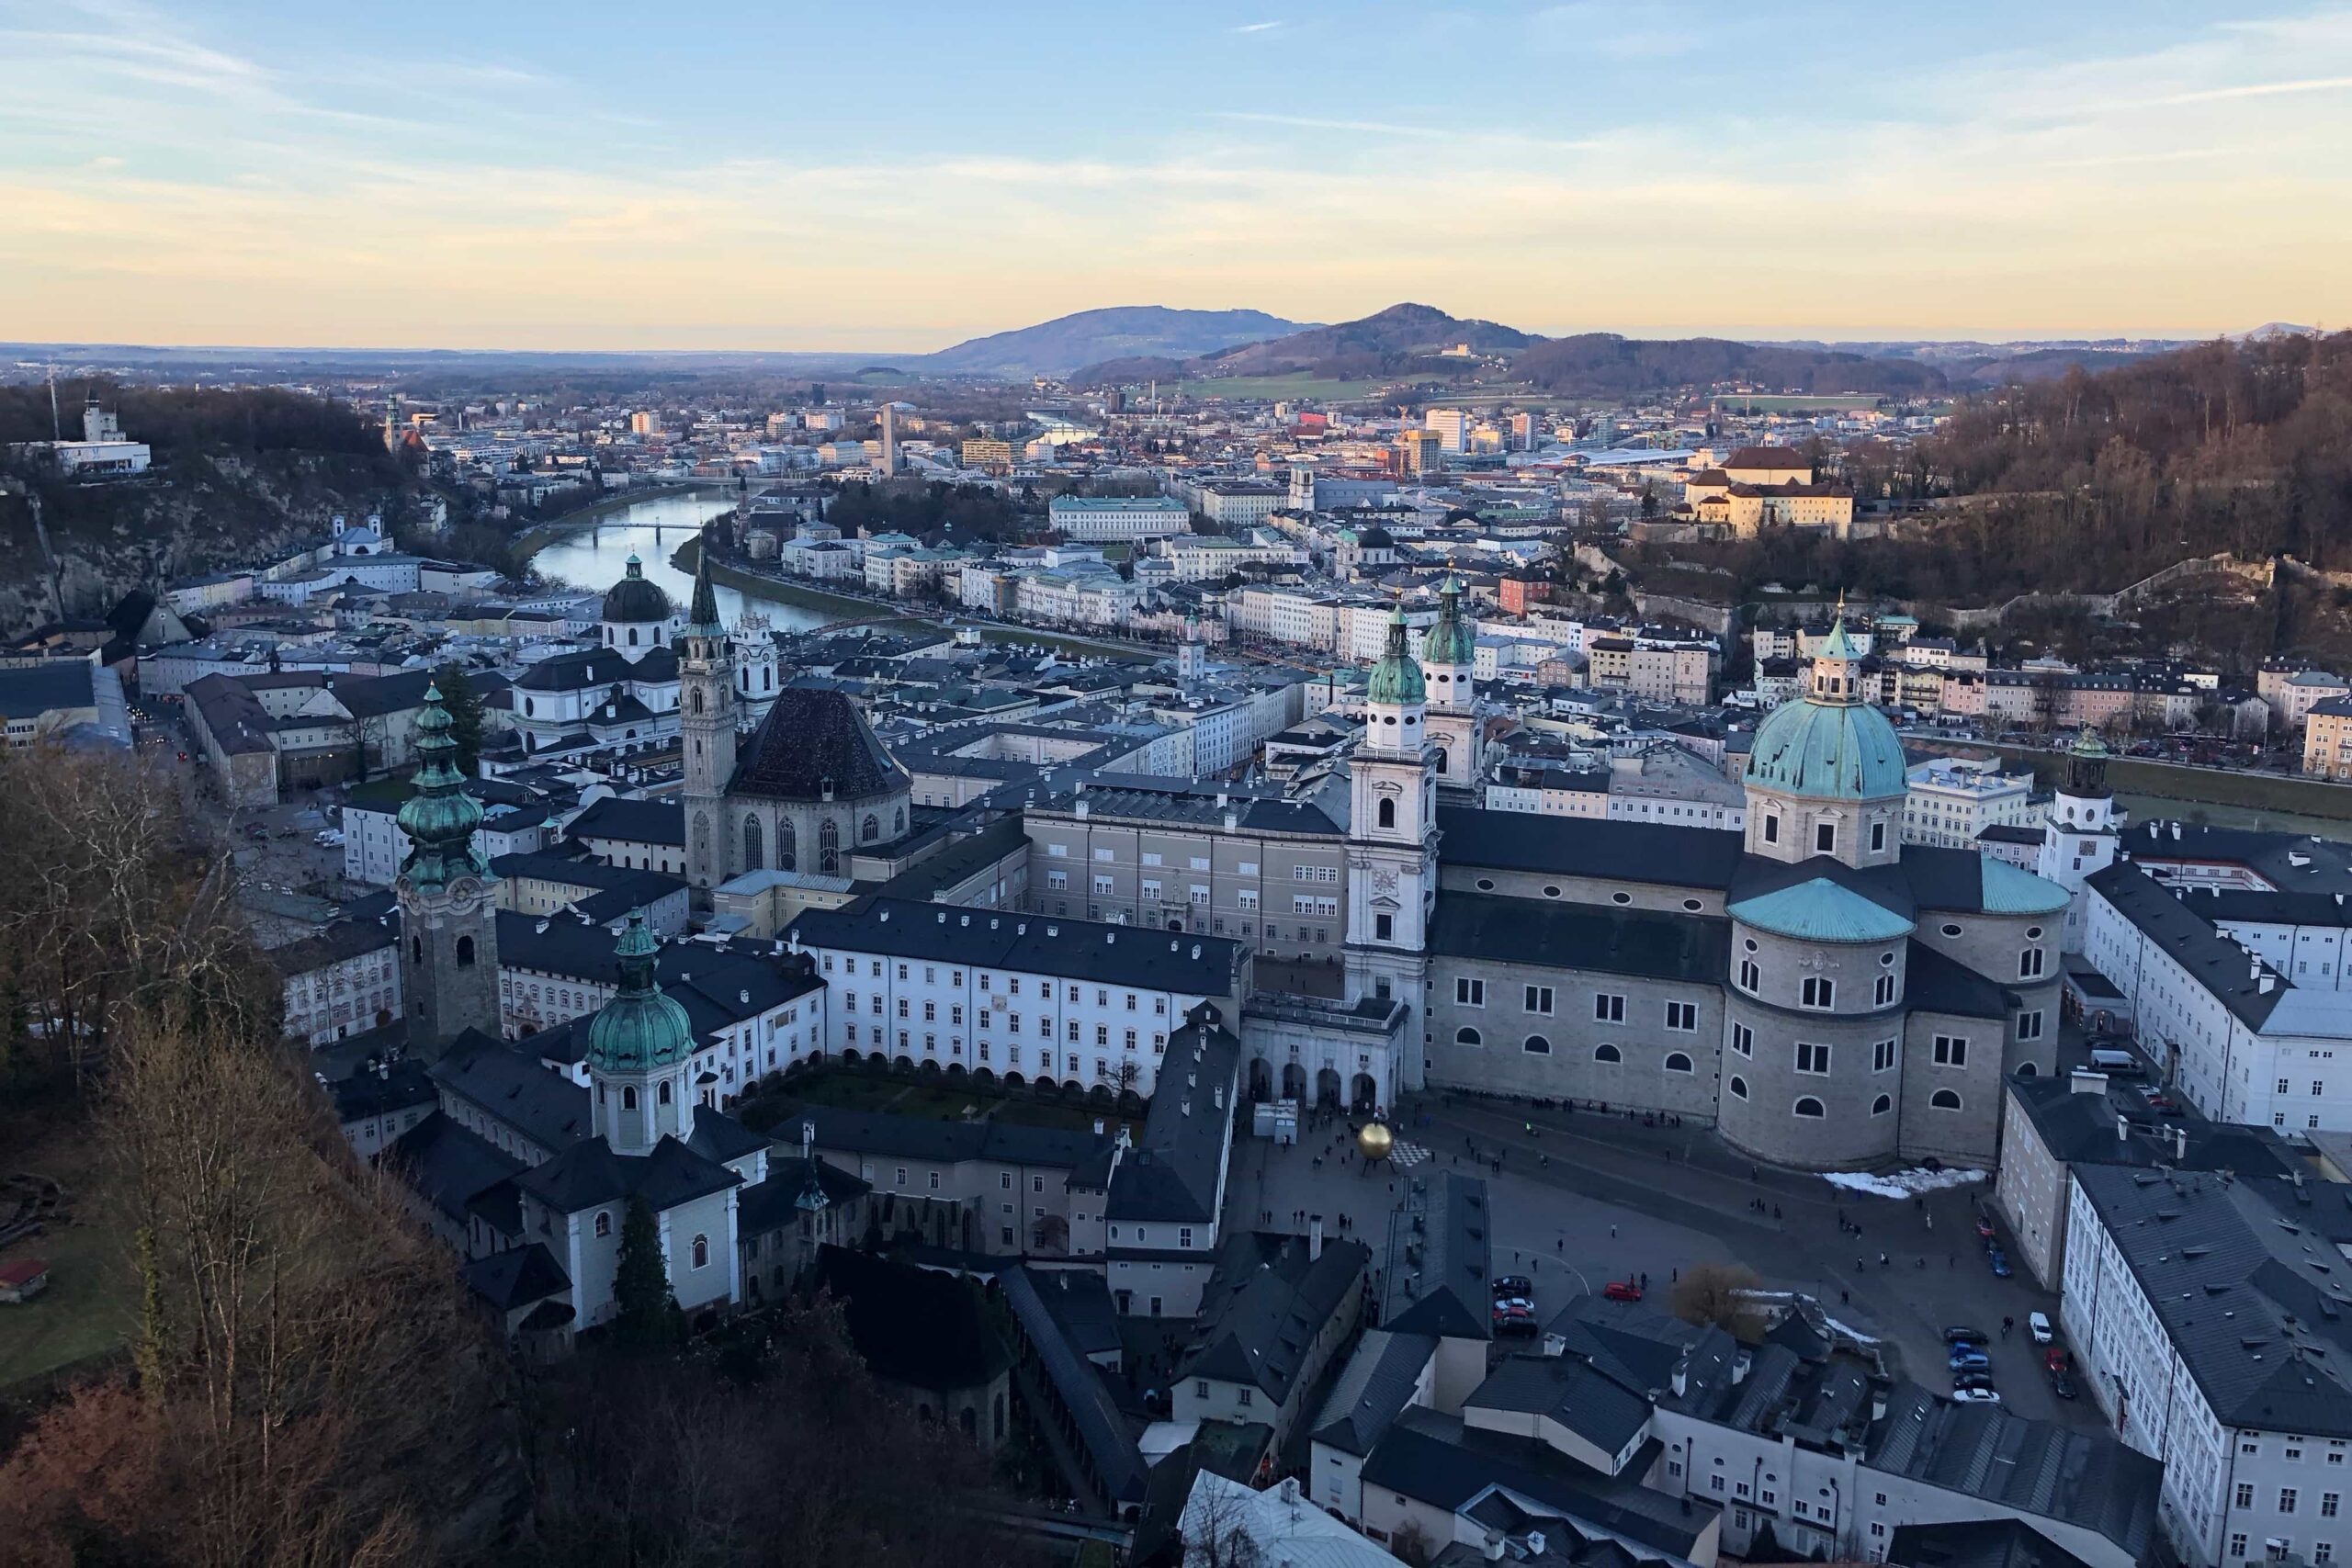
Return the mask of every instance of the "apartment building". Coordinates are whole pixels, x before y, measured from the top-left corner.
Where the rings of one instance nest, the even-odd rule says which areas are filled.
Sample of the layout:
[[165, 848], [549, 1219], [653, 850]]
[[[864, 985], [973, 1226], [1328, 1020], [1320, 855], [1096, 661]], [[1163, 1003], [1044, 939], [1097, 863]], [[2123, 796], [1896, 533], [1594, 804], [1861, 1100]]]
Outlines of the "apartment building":
[[1049, 502], [1049, 521], [1054, 530], [1072, 541], [1134, 543], [1150, 539], [1187, 534], [1191, 531], [1190, 512], [1182, 502], [1167, 497], [1082, 497], [1057, 496]]
[[1973, 849], [1986, 828], [2034, 826], [2038, 816], [2030, 801], [2031, 773], [2004, 774], [1997, 761], [1938, 758], [1909, 767], [1901, 835], [1903, 843]]

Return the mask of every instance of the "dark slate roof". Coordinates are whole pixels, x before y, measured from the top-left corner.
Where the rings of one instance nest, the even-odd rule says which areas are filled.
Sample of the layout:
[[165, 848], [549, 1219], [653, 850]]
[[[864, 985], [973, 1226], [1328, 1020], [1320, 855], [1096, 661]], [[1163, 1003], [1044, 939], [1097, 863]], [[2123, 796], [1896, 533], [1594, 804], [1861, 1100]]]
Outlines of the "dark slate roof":
[[0, 718], [34, 718], [49, 711], [94, 707], [94, 666], [82, 660], [60, 660], [33, 667], [0, 670]]
[[1113, 1144], [1110, 1135], [1057, 1128], [1023, 1125], [996, 1119], [980, 1122], [946, 1122], [926, 1117], [842, 1110], [825, 1105], [788, 1105], [773, 1123], [778, 1136], [795, 1136], [803, 1122], [814, 1124], [816, 1147], [944, 1163], [977, 1161], [1049, 1168], [1074, 1168], [1099, 1157]]
[[1718, 1359], [1726, 1383], [1737, 1346], [1723, 1330], [1698, 1327], [1639, 1304], [1615, 1302], [1588, 1292], [1571, 1300], [1547, 1326], [1547, 1333], [1561, 1337], [1564, 1354], [1580, 1356], [1619, 1383], [1657, 1397], [1670, 1390], [1673, 1374], [1679, 1367], [1692, 1369], [1702, 1382]]
[[1887, 1561], [1909, 1568], [2089, 1568], [2083, 1559], [2059, 1547], [2022, 1519], [1995, 1518], [1953, 1523], [1898, 1526], [1889, 1538]]
[[470, 1201], [492, 1186], [510, 1180], [524, 1170], [522, 1163], [437, 1110], [390, 1144], [378, 1157], [382, 1163], [397, 1170], [432, 1207], [454, 1223], [463, 1225]]
[[2106, 1093], [2076, 1092], [2066, 1075], [2009, 1077], [2007, 1091], [2053, 1159], [2067, 1164], [2119, 1165], [2151, 1170], [2160, 1166], [2196, 1170], [2231, 1170], [2242, 1179], [2293, 1177], [2301, 1166], [2277, 1131], [2269, 1127], [2206, 1122], [2200, 1118], [2185, 1118], [2153, 1126], [2143, 1111], [2127, 1138], [2117, 1136], [2117, 1101]]
[[1014, 1321], [1038, 1359], [1037, 1363], [1070, 1420], [1106, 1495], [1115, 1506], [1141, 1503], [1151, 1473], [1139, 1450], [1136, 1427], [1123, 1415], [1100, 1372], [1075, 1346], [1041, 1292], [1048, 1287], [1044, 1272], [1023, 1266], [1007, 1269], [998, 1276]]
[[1581, 1357], [1516, 1354], [1500, 1360], [1466, 1401], [1464, 1406], [1545, 1416], [1582, 1437], [1604, 1454], [1617, 1454], [1647, 1427], [1652, 1406], [1644, 1393], [1626, 1387]]
[[684, 848], [684, 811], [677, 800], [646, 800], [607, 796], [586, 807], [565, 830], [572, 840], [597, 838]]
[[765, 1179], [744, 1188], [738, 1197], [738, 1235], [748, 1238], [795, 1225], [799, 1213], [797, 1201], [806, 1188], [811, 1165], [815, 1168], [820, 1189], [830, 1203], [841, 1203], [864, 1196], [872, 1190], [870, 1183], [820, 1158], [811, 1161], [796, 1157], [787, 1159], [770, 1158]]
[[[2258, 976], [2245, 947], [2215, 930], [2201, 911], [2210, 899], [2189, 892], [2186, 902], [2137, 866], [2121, 861], [2092, 875], [2086, 883], [2252, 1031], [2261, 1032], [2272, 1013], [2293, 989], [2290, 982], [2265, 964]], [[2269, 990], [2262, 989], [2265, 976], [2270, 978]]]
[[1402, 1201], [1391, 1213], [1385, 1262], [1380, 1322], [1388, 1329], [1413, 1334], [1484, 1340], [1492, 1338], [1491, 1221], [1485, 1181], [1453, 1170], [1435, 1169], [1409, 1176]]
[[882, 891], [889, 897], [911, 900], [929, 901], [942, 888], [948, 887], [1013, 853], [1026, 852], [1029, 841], [1025, 827], [1018, 816], [1007, 815], [979, 830], [961, 838], [912, 864], [883, 885]]
[[2322, 1229], [2280, 1211], [2258, 1185], [2203, 1172], [2158, 1173], [2117, 1166], [2080, 1166], [2073, 1175], [2140, 1284], [2165, 1333], [2218, 1418], [2226, 1427], [2279, 1429], [2352, 1438], [2352, 1394], [2343, 1365], [2352, 1354], [2352, 1294], [2340, 1278], [2342, 1258]]
[[1240, 1042], [1214, 1018], [1214, 1010], [1204, 1002], [1170, 1038], [1140, 1138], [1117, 1162], [1110, 1179], [1104, 1216], [1111, 1222], [1212, 1223], [1217, 1218], [1229, 1136], [1238, 1109]]
[[536, 1242], [472, 1260], [462, 1267], [459, 1274], [469, 1288], [496, 1310], [503, 1312], [571, 1291], [571, 1280], [544, 1245]]
[[2193, 892], [2194, 908], [2216, 922], [2334, 927], [2352, 926], [2352, 902], [2340, 893], [2238, 890], [2211, 887]]
[[805, 909], [786, 931], [802, 946], [880, 953], [983, 970], [1049, 975], [1097, 985], [1215, 997], [1230, 996], [1238, 980], [1242, 945], [1227, 938], [1154, 931], [1147, 928], [989, 909], [966, 909], [874, 895], [836, 909]]
[[1362, 1242], [1327, 1239], [1318, 1257], [1310, 1258], [1311, 1243], [1302, 1236], [1245, 1231], [1231, 1236], [1218, 1251], [1216, 1267], [1204, 1295], [1193, 1339], [1177, 1374], [1255, 1387], [1278, 1408], [1288, 1399], [1306, 1367], [1306, 1349], [1369, 1269], [1371, 1253]]
[[1388, 1489], [1451, 1512], [1472, 1503], [1490, 1487], [1498, 1486], [1654, 1550], [1687, 1558], [1719, 1516], [1719, 1508], [1651, 1490], [1634, 1479], [1649, 1469], [1638, 1453], [1621, 1477], [1611, 1477], [1560, 1454], [1538, 1439], [1466, 1427], [1461, 1418], [1417, 1407], [1405, 1411], [1361, 1467], [1363, 1485]]
[[[2136, 1562], [2149, 1562], [2155, 1544], [2156, 1511], [2163, 1465], [2105, 1432], [2075, 1429], [2018, 1416], [2001, 1405], [1954, 1403], [1907, 1382], [1892, 1391], [1885, 1417], [1875, 1425], [1864, 1461], [1867, 1467], [1977, 1497], [2020, 1513], [2064, 1519], [2107, 1536]], [[2283, 1423], [2302, 1431], [2321, 1428], [2299, 1423]], [[2241, 1424], [2222, 1413], [2224, 1425]]]
[[1012, 1357], [985, 1313], [978, 1286], [960, 1276], [911, 1266], [829, 1245], [820, 1247], [816, 1267], [822, 1287], [844, 1302], [847, 1326], [853, 1344], [876, 1378], [934, 1391], [967, 1389], [990, 1382], [1009, 1368]]
[[326, 1088], [340, 1122], [347, 1123], [391, 1111], [437, 1103], [437, 1091], [423, 1062], [406, 1059], [389, 1065], [382, 1073], [361, 1070], [330, 1083]]
[[910, 779], [886, 751], [854, 705], [842, 694], [788, 687], [778, 693], [772, 707], [743, 749], [728, 794], [807, 801], [819, 800], [829, 787], [835, 800], [854, 801], [906, 789]]
[[1438, 896], [1429, 935], [1430, 952], [1452, 956], [1628, 975], [1658, 979], [1720, 984], [1725, 972], [1729, 924], [1723, 919], [1568, 903], [1539, 903], [1524, 898], [1448, 891]]
[[1720, 890], [1730, 888], [1742, 859], [1743, 834], [1733, 831], [1441, 806], [1437, 813], [1443, 860], [1451, 864], [1595, 877]]
[[1915, 938], [1907, 942], [1904, 998], [1910, 1011], [2005, 1021], [2019, 998], [2012, 992]]
[[398, 944], [398, 931], [371, 919], [365, 920], [345, 919], [334, 921], [315, 935], [268, 951], [267, 957], [282, 977], [303, 975]]
[[542, 1066], [537, 1056], [469, 1029], [429, 1070], [434, 1080], [444, 1092], [464, 1100], [550, 1153], [562, 1150], [588, 1135], [591, 1128], [590, 1090]]
[[617, 683], [638, 682], [659, 684], [678, 679], [677, 656], [667, 645], [648, 649], [633, 663], [622, 658], [620, 650], [606, 649], [585, 649], [551, 656], [529, 665], [512, 683], [524, 692], [570, 692], [602, 689]]
[[583, 1139], [514, 1179], [514, 1186], [557, 1213], [567, 1214], [639, 1196], [658, 1213], [741, 1183], [736, 1172], [697, 1153], [673, 1136], [665, 1136], [645, 1156], [616, 1154], [602, 1136]]
[[1433, 1335], [1405, 1333], [1384, 1327], [1366, 1330], [1326, 1399], [1311, 1431], [1315, 1441], [1360, 1458], [1367, 1454], [1411, 1401], [1422, 1371], [1438, 1350], [1438, 1338]]

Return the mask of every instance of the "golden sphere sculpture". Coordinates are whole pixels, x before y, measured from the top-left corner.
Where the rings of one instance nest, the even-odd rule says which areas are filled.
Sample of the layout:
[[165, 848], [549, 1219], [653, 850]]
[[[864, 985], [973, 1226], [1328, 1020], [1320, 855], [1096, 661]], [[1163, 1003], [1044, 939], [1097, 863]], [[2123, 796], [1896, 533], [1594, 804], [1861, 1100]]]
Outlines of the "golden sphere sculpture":
[[1357, 1141], [1360, 1151], [1366, 1160], [1385, 1159], [1391, 1153], [1394, 1140], [1391, 1131], [1386, 1125], [1375, 1122], [1366, 1123], [1358, 1133]]

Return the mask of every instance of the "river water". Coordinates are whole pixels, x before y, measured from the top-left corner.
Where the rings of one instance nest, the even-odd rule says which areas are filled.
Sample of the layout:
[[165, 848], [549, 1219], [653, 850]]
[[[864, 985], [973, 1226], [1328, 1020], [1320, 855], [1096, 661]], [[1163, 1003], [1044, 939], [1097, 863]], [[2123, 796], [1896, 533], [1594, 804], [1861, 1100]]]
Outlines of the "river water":
[[[663, 589], [683, 613], [692, 599], [693, 576], [671, 565], [670, 557], [690, 536], [690, 530], [729, 509], [729, 499], [713, 494], [680, 494], [645, 500], [609, 513], [552, 541], [535, 555], [533, 564], [551, 580], [601, 593], [624, 578], [628, 558], [633, 553], [639, 557], [645, 577]], [[812, 629], [845, 616], [806, 606], [754, 596], [752, 602], [773, 627], [783, 632]], [[716, 595], [722, 620], [732, 626], [746, 607], [746, 595], [730, 586], [716, 585]]]

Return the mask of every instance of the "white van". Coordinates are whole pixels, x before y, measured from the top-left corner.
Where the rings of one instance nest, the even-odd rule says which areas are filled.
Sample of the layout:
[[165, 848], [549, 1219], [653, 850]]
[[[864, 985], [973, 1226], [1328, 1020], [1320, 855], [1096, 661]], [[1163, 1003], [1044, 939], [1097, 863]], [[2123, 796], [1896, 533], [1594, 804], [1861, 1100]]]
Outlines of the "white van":
[[2089, 1053], [2090, 1064], [2094, 1069], [2110, 1076], [2141, 1076], [2145, 1069], [2138, 1058], [2131, 1052], [2116, 1049], [2094, 1049]]

